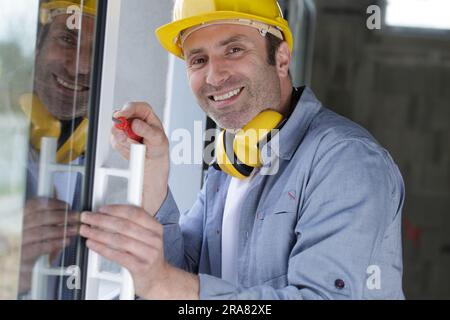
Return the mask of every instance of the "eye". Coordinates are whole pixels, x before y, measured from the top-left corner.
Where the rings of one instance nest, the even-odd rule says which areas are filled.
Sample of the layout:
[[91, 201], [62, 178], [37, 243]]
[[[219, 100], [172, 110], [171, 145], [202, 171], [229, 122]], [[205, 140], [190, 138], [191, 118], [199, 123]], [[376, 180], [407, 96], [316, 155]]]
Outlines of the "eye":
[[205, 64], [206, 63], [206, 59], [204, 58], [194, 58], [193, 60], [192, 58], [190, 65], [194, 67], [199, 67]]
[[239, 53], [239, 52], [243, 51], [243, 49], [238, 47], [234, 47], [230, 49], [228, 53], [231, 54]]
[[206, 62], [204, 58], [198, 58], [200, 59], [195, 59], [193, 62], [193, 64], [201, 64]]
[[63, 34], [64, 35], [59, 36], [59, 41], [63, 44], [68, 46], [72, 46], [76, 45], [76, 41], [71, 36]]

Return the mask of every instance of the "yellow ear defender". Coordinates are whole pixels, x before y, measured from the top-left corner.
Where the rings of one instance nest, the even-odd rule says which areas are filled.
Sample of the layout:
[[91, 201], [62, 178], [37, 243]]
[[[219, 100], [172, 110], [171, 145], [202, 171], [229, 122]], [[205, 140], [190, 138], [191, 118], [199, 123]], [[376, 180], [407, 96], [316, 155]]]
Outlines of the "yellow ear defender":
[[229, 130], [223, 130], [218, 137], [216, 145], [216, 161], [213, 165], [216, 169], [224, 172], [231, 176], [242, 180], [247, 178], [252, 174], [255, 169], [262, 166], [262, 162], [260, 152], [262, 147], [261, 142], [269, 142], [271, 138], [271, 134], [272, 130], [279, 129], [284, 125], [283, 117], [280, 113], [270, 110], [261, 113], [246, 125], [243, 129], [239, 130], [235, 133]]
[[[31, 121], [30, 138], [31, 145], [37, 150], [40, 150], [41, 146], [41, 139], [44, 137], [54, 138], [58, 139], [61, 134], [61, 124], [43, 105], [37, 96], [30, 94], [25, 94], [20, 97], [19, 102], [22, 109]], [[82, 155], [85, 151], [87, 139], [88, 121], [87, 119], [83, 119], [81, 123], [70, 137], [57, 151], [57, 162], [63, 164], [68, 164]]]

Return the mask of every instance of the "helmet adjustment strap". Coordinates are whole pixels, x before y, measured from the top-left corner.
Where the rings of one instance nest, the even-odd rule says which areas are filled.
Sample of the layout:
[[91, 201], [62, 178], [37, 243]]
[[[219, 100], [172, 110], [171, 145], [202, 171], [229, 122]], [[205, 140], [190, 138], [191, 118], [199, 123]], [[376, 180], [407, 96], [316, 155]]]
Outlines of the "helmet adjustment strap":
[[265, 37], [269, 33], [282, 40], [284, 40], [283, 34], [278, 27], [274, 26], [261, 22], [253, 20], [247, 19], [229, 19], [225, 20], [220, 20], [204, 23], [190, 28], [181, 32], [177, 38], [175, 39], [175, 43], [182, 47], [187, 38], [194, 32], [209, 26], [214, 25], [230, 24], [247, 26], [255, 28], [260, 32], [261, 36]]

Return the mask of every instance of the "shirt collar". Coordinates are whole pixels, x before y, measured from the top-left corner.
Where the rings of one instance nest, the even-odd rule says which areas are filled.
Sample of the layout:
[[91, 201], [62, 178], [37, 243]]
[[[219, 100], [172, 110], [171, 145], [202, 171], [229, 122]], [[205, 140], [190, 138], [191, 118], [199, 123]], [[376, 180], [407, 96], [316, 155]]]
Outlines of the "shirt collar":
[[[295, 152], [303, 140], [307, 132], [312, 121], [322, 108], [321, 104], [309, 87], [303, 87], [296, 90], [302, 91], [300, 99], [288, 120], [279, 133], [279, 138], [271, 141], [271, 149], [278, 148], [280, 158], [286, 160], [291, 160]], [[278, 143], [279, 146], [273, 145]]]

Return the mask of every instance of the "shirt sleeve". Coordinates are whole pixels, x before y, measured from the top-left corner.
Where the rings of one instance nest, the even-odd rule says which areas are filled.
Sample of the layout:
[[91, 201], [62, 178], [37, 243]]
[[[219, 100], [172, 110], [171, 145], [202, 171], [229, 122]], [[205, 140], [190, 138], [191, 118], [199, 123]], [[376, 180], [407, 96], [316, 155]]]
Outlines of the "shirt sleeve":
[[261, 299], [266, 300], [291, 299], [403, 299], [402, 284], [401, 217], [404, 194], [403, 182], [398, 169], [388, 154], [374, 143], [353, 139], [348, 139], [323, 148], [316, 153], [316, 157], [311, 167], [307, 183], [301, 189], [304, 194], [303, 200], [299, 208], [299, 217], [296, 227], [297, 238], [289, 257], [287, 283], [285, 287], [279, 288], [263, 285], [250, 288], [237, 287], [220, 279], [206, 275], [200, 275], [200, 299]]
[[206, 184], [199, 194], [195, 203], [189, 211], [181, 215], [172, 193], [169, 188], [167, 197], [162, 206], [157, 213], [155, 217], [164, 226], [164, 252], [166, 260], [172, 265], [189, 272], [198, 273], [198, 268], [202, 243], [203, 235], [204, 203]]

